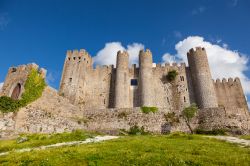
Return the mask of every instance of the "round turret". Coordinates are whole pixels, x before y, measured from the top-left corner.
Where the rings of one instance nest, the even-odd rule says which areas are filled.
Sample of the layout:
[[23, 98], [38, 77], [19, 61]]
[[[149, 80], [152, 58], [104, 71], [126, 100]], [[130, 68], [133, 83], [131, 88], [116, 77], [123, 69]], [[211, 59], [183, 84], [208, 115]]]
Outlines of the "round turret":
[[142, 50], [140, 51], [139, 56], [139, 65], [140, 69], [139, 74], [139, 80], [140, 96], [140, 100], [141, 106], [153, 106], [152, 99], [153, 99], [152, 80], [152, 64], [153, 62], [152, 55], [151, 51], [147, 49], [145, 52]]
[[190, 69], [193, 84], [195, 93], [196, 103], [199, 107], [200, 108], [205, 108], [218, 107], [218, 105], [215, 91], [211, 75], [208, 61], [206, 52], [204, 48], [198, 47], [194, 51], [193, 47], [187, 54], [188, 61]]
[[129, 56], [127, 52], [122, 52], [120, 50], [117, 54], [116, 71], [115, 91], [115, 95], [114, 104], [115, 108], [128, 108], [129, 106], [129, 68]]

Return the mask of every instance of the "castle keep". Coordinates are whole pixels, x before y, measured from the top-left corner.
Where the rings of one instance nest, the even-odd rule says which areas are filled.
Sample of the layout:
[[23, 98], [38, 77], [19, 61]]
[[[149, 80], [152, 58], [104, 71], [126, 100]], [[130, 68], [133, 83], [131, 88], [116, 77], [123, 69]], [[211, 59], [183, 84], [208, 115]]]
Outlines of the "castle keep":
[[[186, 66], [185, 63], [178, 64], [174, 63], [172, 65], [168, 64], [157, 64], [153, 67], [153, 57], [151, 51], [147, 49], [146, 51], [142, 50], [139, 53], [139, 68], [135, 65], [129, 66], [129, 53], [120, 51], [117, 54], [116, 69], [113, 65], [107, 66], [99, 66], [93, 67], [93, 61], [90, 55], [84, 50], [80, 50], [68, 51], [66, 57], [60, 85], [59, 93], [70, 100], [70, 102], [83, 108], [88, 109], [123, 108], [129, 108], [145, 106], [154, 106], [160, 108], [165, 108], [171, 110], [181, 110], [192, 103], [196, 103], [201, 109], [219, 107], [241, 108], [248, 109], [247, 104], [239, 78], [232, 79], [232, 78], [220, 80], [212, 80], [206, 52], [204, 48], [198, 47], [195, 49], [190, 49], [187, 55], [189, 66]], [[178, 73], [175, 79], [170, 81], [167, 76], [169, 72], [174, 70]]]

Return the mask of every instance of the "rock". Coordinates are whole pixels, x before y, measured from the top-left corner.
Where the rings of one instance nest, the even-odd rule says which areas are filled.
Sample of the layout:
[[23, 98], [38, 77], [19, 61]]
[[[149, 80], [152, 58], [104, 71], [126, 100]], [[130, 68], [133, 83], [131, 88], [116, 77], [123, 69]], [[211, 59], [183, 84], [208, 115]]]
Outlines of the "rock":
[[16, 141], [18, 144], [28, 141], [28, 138], [26, 137], [18, 137]]

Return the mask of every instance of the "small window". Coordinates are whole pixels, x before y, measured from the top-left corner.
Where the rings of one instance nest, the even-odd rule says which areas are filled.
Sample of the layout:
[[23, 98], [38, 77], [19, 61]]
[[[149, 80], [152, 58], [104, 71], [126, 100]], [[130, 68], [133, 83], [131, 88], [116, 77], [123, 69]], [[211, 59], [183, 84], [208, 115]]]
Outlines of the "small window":
[[71, 83], [72, 82], [72, 78], [69, 78], [69, 82]]
[[67, 59], [70, 60], [70, 58]]
[[184, 95], [184, 102], [186, 102], [186, 99]]
[[78, 57], [80, 61], [81, 58], [82, 57]]
[[183, 81], [184, 81], [184, 76], [180, 76], [180, 80]]
[[137, 79], [131, 79], [131, 86], [138, 86], [138, 82]]
[[73, 57], [74, 61], [76, 58], [77, 57]]
[[13, 73], [17, 71], [17, 69], [16, 68], [12, 68], [11, 72]]

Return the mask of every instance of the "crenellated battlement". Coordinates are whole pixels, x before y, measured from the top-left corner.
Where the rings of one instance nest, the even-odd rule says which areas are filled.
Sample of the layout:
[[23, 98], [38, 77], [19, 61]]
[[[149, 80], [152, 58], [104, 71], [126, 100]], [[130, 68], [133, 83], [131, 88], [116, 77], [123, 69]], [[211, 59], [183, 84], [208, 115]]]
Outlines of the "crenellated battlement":
[[139, 55], [144, 56], [152, 56], [152, 52], [148, 49], [147, 48], [144, 52], [144, 50], [140, 50]]
[[186, 64], [184, 63], [171, 63], [173, 64], [167, 63], [159, 63], [154, 66], [156, 67], [152, 67], [157, 70], [157, 69], [162, 70], [167, 70], [165, 69], [170, 70], [182, 70], [186, 68]]
[[128, 52], [127, 51], [123, 51], [119, 50], [117, 53], [117, 56], [129, 56]]
[[10, 76], [10, 75], [18, 73], [19, 74], [24, 72], [28, 73], [33, 69], [38, 71], [39, 73], [40, 74], [41, 74], [43, 78], [45, 78], [47, 71], [47, 70], [43, 68], [39, 68], [39, 66], [38, 65], [34, 63], [29, 63], [31, 64], [24, 65], [20, 65], [16, 67], [10, 67], [8, 71], [8, 75]]
[[73, 50], [67, 50], [66, 57], [68, 61], [83, 61], [81, 60], [85, 61], [92, 62], [92, 58], [90, 54], [84, 49], [80, 49], [80, 51], [76, 49], [75, 50], [71, 51]]
[[204, 52], [206, 56], [206, 51], [204, 47], [197, 47], [194, 49], [195, 48], [191, 48], [187, 54], [187, 56], [201, 55], [204, 55]]
[[234, 79], [230, 77], [231, 78], [226, 79], [226, 78], [219, 79], [219, 78], [215, 80], [212, 81], [216, 84], [231, 84], [229, 85], [233, 84], [237, 84], [241, 83], [239, 78], [238, 77], [234, 78]]
[[[232, 78], [212, 81], [209, 65], [205, 48], [201, 47], [192, 48], [187, 52], [188, 66], [184, 63], [153, 63], [153, 57], [152, 52], [148, 49], [139, 50], [139, 65], [134, 64], [132, 65], [129, 64], [129, 53], [125, 50], [118, 51], [116, 55], [116, 68], [112, 65], [93, 66], [93, 60], [87, 51], [83, 49], [79, 50], [68, 50], [65, 62], [59, 91], [65, 95], [72, 103], [79, 103], [88, 108], [96, 107], [105, 108], [124, 108], [146, 106], [153, 106], [166, 107], [178, 109], [188, 105], [193, 102], [197, 104], [199, 108], [205, 108], [218, 107], [218, 100], [220, 105], [224, 104], [233, 103], [231, 100], [226, 100], [222, 97], [226, 94], [235, 98], [234, 105], [240, 106], [238, 99], [241, 99], [240, 103], [244, 105], [244, 92], [241, 93], [242, 89], [239, 78]], [[166, 80], [166, 75], [173, 70], [177, 71], [178, 75], [175, 82], [178, 85], [176, 91], [172, 84], [168, 84], [168, 80]], [[227, 92], [222, 89], [227, 87]], [[239, 96], [235, 92], [240, 92]]]

